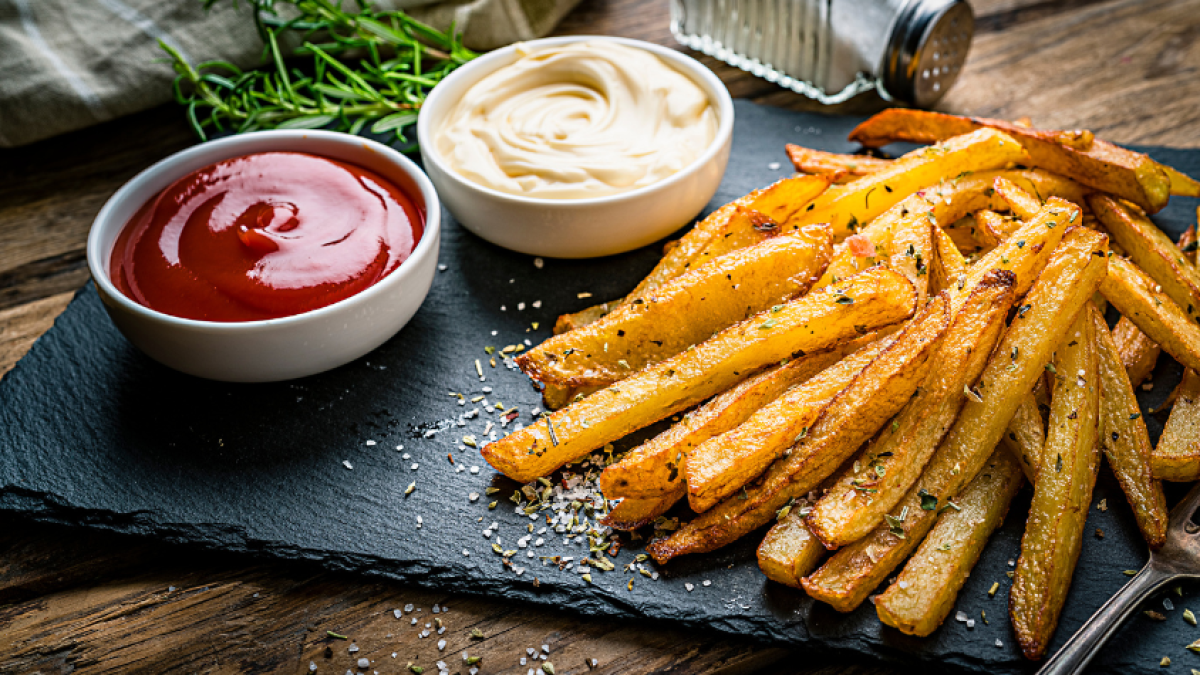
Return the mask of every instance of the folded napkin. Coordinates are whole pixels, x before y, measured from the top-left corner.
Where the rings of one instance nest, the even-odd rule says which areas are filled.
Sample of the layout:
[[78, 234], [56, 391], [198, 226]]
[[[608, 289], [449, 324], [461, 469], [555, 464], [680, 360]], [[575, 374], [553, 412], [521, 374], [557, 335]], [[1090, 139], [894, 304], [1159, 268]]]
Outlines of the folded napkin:
[[[206, 12], [200, 0], [0, 0], [0, 137], [0, 146], [17, 146], [149, 108], [170, 100], [174, 73], [157, 44], [160, 39], [178, 49], [192, 63], [220, 58], [248, 68], [260, 63], [262, 45], [254, 26], [249, 3], [223, 0]], [[378, 9], [403, 9], [414, 17], [443, 30], [454, 23], [470, 49], [485, 50], [546, 35], [579, 0], [377, 0], [371, 5]], [[356, 0], [343, 0], [349, 8]]]

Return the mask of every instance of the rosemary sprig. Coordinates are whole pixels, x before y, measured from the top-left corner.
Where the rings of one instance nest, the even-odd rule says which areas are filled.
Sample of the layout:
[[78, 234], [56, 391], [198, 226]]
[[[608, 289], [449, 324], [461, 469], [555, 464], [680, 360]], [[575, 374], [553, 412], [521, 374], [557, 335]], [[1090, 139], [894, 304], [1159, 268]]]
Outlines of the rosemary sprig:
[[[371, 133], [393, 133], [410, 151], [417, 146], [405, 136], [430, 89], [457, 67], [477, 56], [465, 47], [453, 28], [445, 34], [398, 11], [374, 11], [366, 0], [357, 0], [358, 11], [343, 10], [341, 0], [248, 0], [264, 47], [264, 69], [244, 70], [227, 61], [217, 60], [191, 65], [177, 51], [160, 41], [160, 47], [170, 55], [176, 75], [173, 86], [175, 100], [186, 108], [188, 122], [203, 141], [212, 133], [240, 133], [264, 129], [299, 129], [328, 128], [358, 134], [369, 124]], [[282, 45], [300, 43], [289, 55], [294, 65], [288, 66]], [[277, 10], [287, 4], [287, 19]], [[206, 9], [221, 0], [205, 0]]]

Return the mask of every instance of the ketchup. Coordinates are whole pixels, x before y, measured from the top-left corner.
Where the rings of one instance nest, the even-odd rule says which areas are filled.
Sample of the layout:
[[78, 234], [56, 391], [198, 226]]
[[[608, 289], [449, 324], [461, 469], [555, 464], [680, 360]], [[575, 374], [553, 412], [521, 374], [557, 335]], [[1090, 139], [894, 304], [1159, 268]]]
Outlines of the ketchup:
[[397, 187], [372, 171], [340, 161], [304, 153], [268, 152], [221, 161], [183, 177], [145, 204], [121, 231], [111, 257], [110, 276], [121, 293], [151, 309], [182, 318], [222, 322], [254, 321], [295, 315], [335, 303], [365, 290], [387, 276], [410, 256], [424, 229], [424, 213]]

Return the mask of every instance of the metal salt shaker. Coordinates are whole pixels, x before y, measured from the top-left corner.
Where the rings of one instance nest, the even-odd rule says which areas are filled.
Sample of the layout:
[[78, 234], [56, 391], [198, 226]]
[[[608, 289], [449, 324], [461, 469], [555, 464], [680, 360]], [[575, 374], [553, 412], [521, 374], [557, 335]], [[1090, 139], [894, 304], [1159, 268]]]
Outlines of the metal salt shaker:
[[967, 0], [671, 0], [671, 30], [680, 43], [826, 104], [838, 103], [875, 88], [883, 98], [926, 108], [936, 103], [954, 83], [965, 61], [973, 35], [975, 17]]

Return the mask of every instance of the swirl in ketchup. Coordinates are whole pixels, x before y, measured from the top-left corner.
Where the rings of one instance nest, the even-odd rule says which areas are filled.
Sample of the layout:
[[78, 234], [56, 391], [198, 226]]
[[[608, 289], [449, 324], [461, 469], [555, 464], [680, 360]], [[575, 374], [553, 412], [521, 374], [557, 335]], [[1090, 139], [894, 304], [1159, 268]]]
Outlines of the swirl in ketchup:
[[176, 317], [219, 322], [253, 321], [295, 315], [335, 303], [362, 291], [391, 273], [410, 256], [424, 229], [424, 213], [397, 187], [372, 171], [340, 161], [304, 153], [270, 152], [234, 158], [205, 167], [177, 181], [143, 206], [121, 232], [112, 253], [110, 275], [118, 290], [140, 304]]

